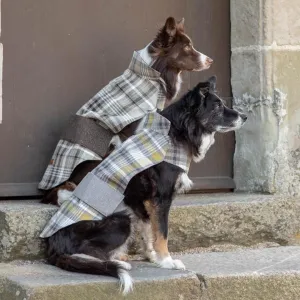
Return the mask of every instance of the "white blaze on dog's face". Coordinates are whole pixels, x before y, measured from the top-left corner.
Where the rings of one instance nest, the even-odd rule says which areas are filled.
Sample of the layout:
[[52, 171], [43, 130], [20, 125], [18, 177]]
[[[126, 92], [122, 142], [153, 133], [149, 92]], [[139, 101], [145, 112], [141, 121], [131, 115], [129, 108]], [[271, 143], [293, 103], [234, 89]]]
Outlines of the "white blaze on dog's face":
[[184, 19], [176, 23], [175, 18], [171, 17], [166, 20], [165, 25], [160, 31], [155, 39], [149, 48], [150, 54], [157, 57], [162, 56], [168, 59], [166, 60], [167, 66], [182, 71], [201, 71], [209, 68], [213, 62], [211, 58], [200, 52], [195, 49], [192, 41], [190, 37], [185, 33], [184, 26]]

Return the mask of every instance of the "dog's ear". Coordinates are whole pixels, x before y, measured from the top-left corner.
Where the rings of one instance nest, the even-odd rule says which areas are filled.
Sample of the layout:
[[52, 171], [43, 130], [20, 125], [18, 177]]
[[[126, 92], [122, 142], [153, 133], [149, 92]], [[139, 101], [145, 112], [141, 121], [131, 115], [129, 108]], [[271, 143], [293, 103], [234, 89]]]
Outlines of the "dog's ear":
[[183, 17], [177, 24], [177, 28], [179, 31], [184, 32], [184, 24], [185, 20]]
[[174, 18], [173, 17], [169, 17], [166, 21], [164, 28], [165, 32], [170, 36], [168, 37], [174, 37], [176, 33], [176, 22]]
[[153, 43], [152, 42], [153, 49], [152, 49], [154, 53], [159, 54], [163, 49], [161, 48], [167, 48], [171, 46], [174, 40], [176, 34], [177, 28], [175, 19], [173, 17], [169, 17], [166, 21], [164, 26], [160, 29]]
[[210, 88], [210, 82], [206, 81], [208, 82], [202, 82], [198, 83], [198, 86], [197, 84], [196, 89], [200, 95], [204, 96], [209, 92]]
[[214, 74], [214, 76], [211, 76], [208, 80], [209, 86], [212, 91], [215, 91], [216, 87], [217, 78]]

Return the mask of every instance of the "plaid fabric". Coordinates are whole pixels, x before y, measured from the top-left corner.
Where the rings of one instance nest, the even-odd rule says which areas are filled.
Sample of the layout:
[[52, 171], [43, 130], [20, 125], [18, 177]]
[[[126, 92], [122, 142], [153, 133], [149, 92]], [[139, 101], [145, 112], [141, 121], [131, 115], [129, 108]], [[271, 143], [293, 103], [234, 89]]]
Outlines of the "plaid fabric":
[[170, 163], [179, 167], [185, 171], [187, 173], [188, 173], [190, 166], [192, 158], [192, 156], [189, 150], [181, 144], [178, 144], [170, 143], [168, 150], [165, 156], [164, 161]]
[[[119, 77], [113, 80], [84, 105], [78, 110], [77, 115], [89, 118], [96, 119], [99, 123], [103, 127], [117, 133], [129, 124], [144, 117], [147, 113], [156, 111], [156, 109], [163, 109], [165, 101], [164, 91], [165, 85], [158, 72], [145, 63], [138, 52], [134, 52], [129, 68]], [[60, 140], [51, 159], [49, 164], [39, 185], [39, 189], [47, 190], [60, 184], [68, 178], [75, 167], [81, 162], [88, 159], [102, 159], [98, 155], [90, 150], [79, 145], [64, 140]]]
[[[136, 51], [128, 70], [121, 76], [114, 80], [79, 110], [77, 114], [90, 118], [97, 119], [102, 126], [111, 130], [116, 133], [132, 122], [141, 119], [135, 135], [129, 138], [96, 168], [92, 171], [93, 177], [88, 176], [84, 178], [69, 201], [64, 202], [58, 211], [51, 219], [44, 229], [40, 236], [44, 238], [52, 235], [60, 229], [82, 220], [100, 220], [106, 215], [112, 213], [122, 206], [122, 202], [105, 213], [97, 208], [90, 202], [87, 195], [97, 198], [95, 202], [105, 202], [108, 193], [104, 189], [117, 191], [117, 196], [122, 201], [124, 191], [131, 178], [142, 171], [164, 160], [177, 165], [184, 170], [188, 170], [190, 162], [186, 149], [172, 144], [168, 135], [170, 122], [159, 114], [155, 112], [157, 108], [162, 109], [165, 101], [163, 91], [164, 85], [159, 77], [159, 73], [144, 64]], [[48, 168], [39, 187], [43, 189], [51, 188], [67, 179], [77, 164], [84, 160], [94, 158], [87, 158], [87, 152], [92, 155], [91, 151], [74, 144], [69, 144], [65, 141], [60, 141], [52, 159], [52, 164]], [[88, 190], [90, 178], [98, 178], [100, 185], [93, 185], [94, 190]], [[77, 152], [73, 149], [79, 149], [83, 152]], [[80, 200], [76, 195], [81, 195]]]
[[46, 170], [42, 181], [38, 187], [41, 188], [48, 186], [53, 187], [67, 180], [76, 166], [82, 162], [88, 160], [102, 160], [102, 158], [98, 155], [92, 151], [77, 144], [72, 143], [64, 140], [60, 140], [56, 148], [52, 158]]
[[[177, 165], [186, 171], [188, 171], [191, 159], [189, 152], [182, 146], [171, 144], [168, 134], [170, 122], [157, 113], [151, 113], [144, 117], [137, 129], [140, 132], [128, 139], [96, 168], [90, 173], [97, 177], [100, 183], [105, 183], [122, 194], [131, 178], [140, 172], [166, 159], [169, 162]], [[86, 176], [77, 188], [69, 201], [64, 202], [56, 214], [51, 219], [44, 229], [40, 236], [43, 238], [49, 237], [59, 230], [67, 226], [82, 220], [100, 220], [107, 215], [125, 208], [124, 203], [114, 206], [111, 211], [107, 211], [107, 206], [105, 213], [89, 204], [88, 193], [97, 200], [98, 204], [102, 202], [109, 206], [105, 192], [102, 184], [97, 184], [93, 191], [86, 191], [87, 184], [83, 181], [91, 181], [92, 176]], [[76, 196], [80, 193], [81, 186], [83, 189], [80, 199]]]
[[144, 117], [137, 129], [138, 133], [128, 139], [116, 150], [109, 155], [98, 167], [94, 169], [92, 173], [118, 191], [123, 194], [128, 184], [132, 177], [144, 170], [163, 161], [169, 146], [170, 139], [168, 135], [170, 125], [169, 121], [157, 113], [150, 113]]
[[[138, 133], [128, 139], [117, 149], [96, 168], [92, 172], [97, 178], [122, 194], [131, 178], [140, 172], [162, 161], [166, 154], [170, 141], [168, 134], [170, 126], [170, 122], [166, 119], [157, 113], [150, 113], [143, 118], [137, 129]], [[52, 235], [58, 230], [81, 220], [88, 220], [101, 219], [105, 215], [113, 213], [116, 207], [111, 211], [104, 214], [91, 206], [87, 198], [85, 198], [85, 189], [80, 200], [75, 196], [71, 197], [71, 201], [64, 202], [57, 213], [54, 215], [44, 229], [40, 236], [44, 238]], [[105, 202], [106, 199], [101, 199], [101, 196], [107, 198], [100, 185], [98, 189], [89, 193], [99, 198], [98, 202]], [[84, 181], [90, 179], [86, 177], [75, 190], [74, 194], [79, 193], [82, 186], [86, 189], [86, 185]]]
[[75, 197], [70, 197], [72, 198], [68, 201], [63, 202], [59, 209], [47, 224], [43, 231], [40, 235], [41, 238], [45, 238], [49, 237], [59, 230], [65, 227], [75, 223], [82, 220], [100, 220], [105, 216], [100, 213], [84, 202], [79, 199]]

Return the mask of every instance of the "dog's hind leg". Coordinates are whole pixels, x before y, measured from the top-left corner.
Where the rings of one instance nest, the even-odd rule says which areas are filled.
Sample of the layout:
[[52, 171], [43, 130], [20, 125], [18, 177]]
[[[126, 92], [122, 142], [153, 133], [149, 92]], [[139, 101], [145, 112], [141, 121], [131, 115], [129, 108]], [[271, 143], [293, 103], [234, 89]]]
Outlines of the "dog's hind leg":
[[154, 241], [152, 228], [151, 223], [150, 221], [145, 221], [141, 220], [139, 223], [140, 232], [141, 232], [142, 241], [142, 245], [143, 253], [146, 259], [147, 259], [151, 262], [156, 262], [157, 260], [157, 255], [155, 249], [154, 251], [153, 243]]
[[49, 242], [53, 244], [53, 252], [61, 252], [60, 248], [57, 249], [57, 244], [59, 240], [68, 238], [66, 250], [64, 250], [65, 254], [60, 254], [56, 255], [56, 261], [54, 260], [51, 262], [60, 268], [71, 271], [92, 274], [107, 275], [119, 278], [122, 286], [124, 295], [132, 289], [133, 282], [128, 272], [131, 268], [131, 264], [115, 259], [119, 252], [126, 249], [127, 243], [131, 235], [131, 220], [130, 216], [120, 212], [111, 215], [99, 221], [81, 221], [63, 229], [60, 232], [56, 233], [56, 237], [50, 237]]
[[145, 207], [150, 218], [150, 221], [154, 238], [154, 248], [156, 252], [157, 257], [155, 262], [162, 268], [175, 269], [185, 269], [184, 264], [179, 260], [173, 260], [170, 255], [168, 248], [168, 219], [171, 201], [165, 201], [164, 204], [166, 205], [158, 205], [150, 201], [145, 201]]

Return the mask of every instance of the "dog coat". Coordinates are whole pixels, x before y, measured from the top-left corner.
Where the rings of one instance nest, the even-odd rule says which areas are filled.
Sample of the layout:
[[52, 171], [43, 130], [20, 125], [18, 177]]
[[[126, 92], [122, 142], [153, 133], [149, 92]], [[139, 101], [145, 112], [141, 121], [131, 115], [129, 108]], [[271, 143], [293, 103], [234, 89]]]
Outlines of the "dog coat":
[[[127, 182], [135, 175], [147, 168], [162, 161], [168, 162], [178, 166], [185, 172], [188, 172], [191, 160], [191, 156], [190, 151], [180, 144], [173, 144], [168, 135], [170, 122], [157, 113], [150, 113], [142, 119], [137, 129], [137, 134], [133, 137], [140, 142], [125, 141], [122, 145], [121, 149], [116, 150], [100, 164], [101, 169], [96, 168], [84, 178], [68, 201], [64, 201], [56, 213], [47, 224], [40, 236], [40, 237], [45, 238], [49, 237], [62, 228], [83, 220], [100, 220], [112, 213], [127, 209], [122, 200], [123, 197], [121, 193], [117, 192], [117, 188], [120, 188], [120, 182], [124, 183], [123, 189], [125, 190]], [[129, 160], [123, 162], [124, 167], [123, 172], [113, 172], [111, 163], [125, 157]], [[104, 174], [108, 177], [106, 182], [112, 187], [107, 193], [107, 185], [97, 176]], [[135, 145], [135, 150], [128, 152], [132, 149], [132, 145]], [[131, 154], [131, 159], [127, 158], [129, 153]], [[153, 157], [149, 161], [147, 157]]]
[[[130, 65], [123, 75], [113, 80], [79, 110], [77, 115], [90, 119], [97, 120], [95, 125], [117, 133], [130, 123], [140, 120], [134, 135], [130, 137], [117, 149], [112, 152], [103, 162], [84, 178], [75, 190], [69, 201], [65, 201], [57, 212], [49, 221], [40, 236], [44, 238], [52, 235], [59, 230], [81, 220], [100, 220], [111, 213], [125, 209], [123, 201], [123, 194], [129, 181], [134, 176], [144, 170], [163, 161], [179, 166], [183, 171], [188, 172], [191, 159], [189, 151], [180, 145], [173, 145], [168, 134], [170, 126], [170, 122], [158, 113], [157, 109], [163, 109], [165, 101], [164, 91], [165, 85], [158, 72], [147, 65], [138, 52], [134, 52]], [[57, 185], [68, 179], [75, 166], [84, 160], [95, 159], [101, 159], [101, 156], [84, 146], [87, 138], [79, 134], [75, 134], [80, 142], [74, 143], [74, 136], [69, 140], [61, 139], [57, 147], [40, 185], [40, 189], [48, 189]]]
[[[114, 79], [83, 106], [79, 110], [76, 114], [78, 119], [69, 125], [70, 126], [59, 141], [49, 164], [39, 185], [39, 189], [47, 190], [56, 186], [67, 180], [76, 166], [82, 162], [88, 160], [101, 160], [114, 133], [118, 133], [125, 127], [133, 122], [141, 119], [147, 114], [164, 108], [165, 100], [164, 91], [165, 87], [165, 83], [161, 77], [159, 72], [151, 68], [143, 59], [140, 52], [135, 51], [128, 69], [120, 76]], [[96, 138], [92, 132], [97, 133]], [[72, 134], [68, 134], [68, 131], [72, 131]]]

